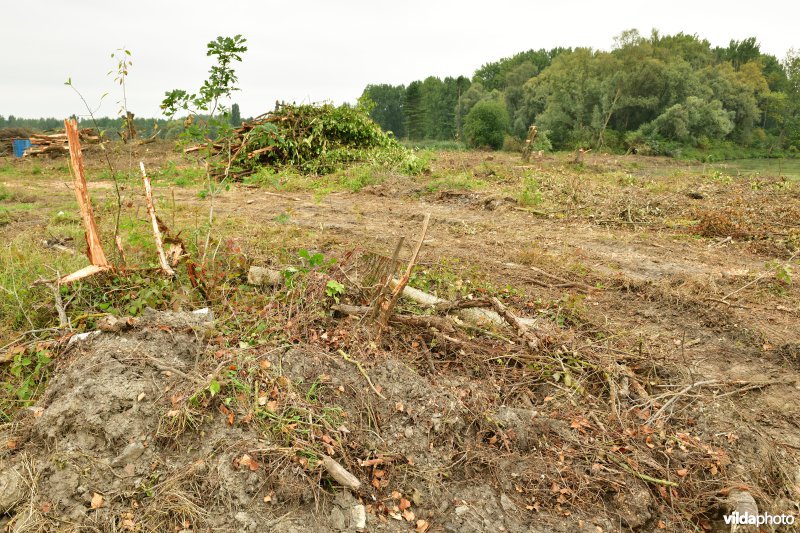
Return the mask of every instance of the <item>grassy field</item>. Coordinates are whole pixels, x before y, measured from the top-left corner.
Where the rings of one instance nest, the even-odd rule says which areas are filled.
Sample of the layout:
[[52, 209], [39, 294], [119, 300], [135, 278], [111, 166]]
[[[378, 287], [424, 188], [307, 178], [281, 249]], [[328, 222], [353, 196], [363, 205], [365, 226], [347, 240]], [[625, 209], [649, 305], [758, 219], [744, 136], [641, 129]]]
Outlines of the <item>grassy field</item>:
[[800, 159], [744, 159], [740, 160], [735, 160], [714, 166], [723, 172], [739, 174], [750, 176], [784, 176], [793, 180], [800, 180]]
[[[118, 272], [59, 287], [36, 283], [87, 265], [82, 227], [65, 159], [0, 161], [0, 425], [0, 437], [12, 435], [18, 419], [41, 397], [49, 376], [71, 368], [75, 355], [61, 356], [71, 334], [95, 330], [105, 316], [141, 317], [147, 308], [176, 311], [210, 307], [217, 318], [200, 374], [214, 376], [201, 390], [162, 399], [156, 408], [210, 421], [235, 411], [238, 429], [280, 447], [280, 457], [300, 470], [314, 495], [329, 504], [334, 494], [319, 478], [319, 464], [336, 426], [349, 425], [348, 444], [338, 451], [375, 490], [369, 514], [392, 516], [391, 491], [421, 494], [413, 503], [418, 518], [437, 527], [464, 518], [455, 510], [466, 504], [511, 530], [525, 530], [526, 524], [595, 523], [601, 530], [706, 530], [721, 524], [720, 494], [732, 486], [749, 486], [763, 510], [789, 513], [800, 495], [794, 473], [800, 466], [800, 389], [797, 382], [800, 304], [797, 279], [800, 208], [797, 161], [739, 161], [722, 165], [700, 165], [660, 158], [590, 154], [581, 165], [572, 163], [572, 154], [552, 154], [524, 165], [516, 153], [421, 149], [426, 170], [413, 177], [384, 166], [361, 164], [322, 177], [266, 168], [240, 182], [209, 189], [201, 162], [181, 156], [169, 145], [153, 144], [132, 155], [117, 147], [111, 171], [96, 151], [86, 153], [90, 189], [104, 244]], [[408, 260], [426, 213], [432, 220], [409, 285], [449, 300], [497, 298], [515, 315], [531, 318], [543, 347], [532, 353], [518, 330], [466, 326], [450, 332], [399, 324], [379, 339], [360, 321], [346, 319], [332, 308], [338, 303], [368, 305], [375, 265], [387, 265], [401, 236], [400, 261]], [[171, 243], [181, 242], [186, 252], [173, 279], [160, 275], [135, 163], [142, 159], [153, 179], [158, 212]], [[286, 382], [276, 355], [289, 347], [303, 351], [302, 362], [320, 375]], [[275, 289], [255, 287], [245, 281], [251, 264], [279, 270], [285, 283]], [[299, 492], [278, 510], [319, 518], [312, 499]], [[412, 457], [408, 465], [366, 469], [355, 459], [366, 457]], [[397, 311], [417, 318], [437, 312], [403, 299]], [[345, 372], [360, 386], [326, 386]], [[456, 424], [464, 438], [437, 433], [445, 422]], [[279, 421], [263, 404], [288, 401]], [[409, 412], [416, 418], [411, 431], [394, 423]], [[125, 264], [112, 243], [117, 219]], [[487, 502], [513, 500], [518, 515]], [[202, 513], [190, 509], [183, 519], [202, 525]], [[214, 431], [199, 422], [175, 432]], [[372, 373], [371, 387], [391, 398], [384, 403], [363, 381]], [[137, 495], [137, 505], [153, 501], [153, 490]], [[258, 396], [264, 382], [275, 389], [271, 397]], [[514, 424], [498, 422], [510, 408]], [[67, 323], [60, 323], [56, 307], [62, 307]], [[341, 360], [340, 350], [361, 364]], [[258, 511], [278, 517], [276, 507]]]

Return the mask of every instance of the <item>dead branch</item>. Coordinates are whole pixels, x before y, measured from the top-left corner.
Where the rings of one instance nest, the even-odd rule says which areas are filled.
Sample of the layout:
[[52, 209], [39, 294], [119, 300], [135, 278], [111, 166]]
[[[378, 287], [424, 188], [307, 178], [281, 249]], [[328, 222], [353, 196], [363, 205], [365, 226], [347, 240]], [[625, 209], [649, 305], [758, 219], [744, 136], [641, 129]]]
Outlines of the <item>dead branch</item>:
[[[470, 307], [456, 310], [454, 314], [463, 320], [476, 326], [483, 327], [488, 325], [501, 326], [506, 323], [505, 319], [494, 310], [480, 307]], [[428, 307], [434, 307], [437, 305], [446, 305], [448, 301], [412, 287], [406, 286], [403, 290], [402, 295], [411, 300]], [[529, 328], [541, 328], [542, 324], [533, 319], [520, 317], [518, 320], [524, 325]], [[398, 280], [392, 281], [393, 288], [397, 286]], [[491, 303], [486, 306], [491, 308]]]
[[398, 300], [409, 280], [427, 232], [431, 216], [428, 212], [424, 218], [420, 236], [407, 266], [406, 271], [392, 291], [391, 296], [389, 300], [381, 303], [381, 312], [378, 323], [379, 333], [388, 327], [389, 319]]
[[[598, 288], [579, 282], [572, 281], [550, 273], [538, 267], [521, 265], [510, 262], [504, 262], [503, 265], [507, 267], [524, 269], [528, 269], [554, 281], [560, 282], [559, 287], [573, 287], [581, 289], [588, 292], [594, 292], [599, 290]], [[550, 285], [545, 285], [549, 287]]]
[[170, 266], [166, 258], [163, 246], [161, 235], [153, 201], [150, 180], [146, 174], [144, 163], [140, 161], [140, 167], [145, 194], [148, 213], [150, 217], [153, 229], [154, 239], [157, 250], [160, 265], [163, 272], [169, 276], [174, 276], [175, 272]]
[[395, 455], [381, 455], [378, 457], [371, 459], [363, 460], [359, 460], [359, 466], [364, 467], [371, 467], [386, 464], [390, 464], [400, 460], [405, 460], [405, 457], [399, 454]]
[[476, 308], [482, 308], [491, 307], [491, 300], [484, 298], [480, 299], [463, 299], [452, 301], [444, 301], [433, 306], [434, 311], [439, 314], [447, 314], [457, 310]]
[[33, 285], [48, 284], [48, 283], [65, 284], [70, 283], [103, 272], [112, 270], [112, 266], [105, 267], [101, 267], [93, 265], [89, 265], [71, 274], [59, 278], [48, 280], [38, 280], [33, 283]]
[[[445, 317], [401, 314], [393, 314], [390, 318], [389, 323], [408, 325], [414, 327], [435, 328], [443, 332], [451, 333], [455, 332], [455, 328], [451, 321]], [[368, 315], [372, 308], [365, 306], [354, 306], [342, 304], [332, 305], [330, 309], [352, 316], [364, 317]]]
[[75, 252], [73, 249], [66, 246], [58, 239], [46, 239], [41, 241], [43, 246], [74, 256]]
[[539, 351], [547, 341], [541, 337], [527, 328], [528, 327], [501, 302], [496, 297], [492, 297], [490, 300], [494, 309], [516, 332], [519, 337], [524, 340], [525, 344], [533, 351]]

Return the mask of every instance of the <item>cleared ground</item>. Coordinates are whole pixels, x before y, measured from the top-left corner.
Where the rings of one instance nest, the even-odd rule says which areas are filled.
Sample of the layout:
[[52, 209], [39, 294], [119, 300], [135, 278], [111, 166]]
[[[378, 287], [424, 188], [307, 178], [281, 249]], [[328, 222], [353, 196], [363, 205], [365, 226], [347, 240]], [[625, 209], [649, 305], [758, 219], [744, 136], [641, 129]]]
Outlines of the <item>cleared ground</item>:
[[[191, 450], [193, 461], [220, 455], [207, 439], [237, 450], [232, 459], [250, 481], [248, 487], [207, 486], [187, 481], [175, 506], [160, 510], [153, 492], [134, 484], [116, 493], [98, 476], [35, 501], [36, 525], [68, 516], [73, 524], [150, 526], [272, 528], [354, 528], [351, 510], [365, 504], [369, 530], [421, 529], [459, 531], [720, 530], [732, 488], [751, 493], [762, 511], [797, 514], [800, 497], [800, 321], [796, 250], [800, 244], [800, 198], [796, 181], [768, 173], [737, 175], [721, 167], [634, 156], [589, 156], [579, 165], [566, 153], [523, 164], [514, 153], [431, 152], [429, 171], [413, 177], [365, 164], [324, 178], [265, 171], [214, 195], [205, 194], [201, 165], [181, 158], [166, 145], [133, 154], [113, 153], [114, 167], [128, 170], [142, 158], [154, 179], [160, 217], [184, 241], [197, 262], [204, 251], [209, 261], [204, 300], [186, 279], [169, 283], [146, 271], [61, 290], [73, 326], [90, 330], [103, 313], [138, 314], [147, 306], [186, 311], [210, 303], [218, 319], [210, 347], [169, 359], [185, 375], [209, 376], [228, 362], [217, 396], [196, 383], [154, 376], [171, 391], [153, 403], [137, 430], [158, 450], [157, 488], [187, 466], [168, 450]], [[80, 225], [65, 160], [10, 161], [0, 164], [0, 235], [3, 239], [1, 331], [5, 350], [36, 352], [51, 332], [25, 332], [58, 325], [49, 288], [28, 288], [35, 279], [74, 270], [85, 263]], [[539, 352], [530, 352], [509, 328], [459, 329], [450, 345], [437, 332], [399, 325], [378, 341], [367, 324], [332, 313], [327, 281], [338, 280], [346, 289], [335, 297], [356, 305], [366, 304], [364, 281], [375, 264], [391, 256], [399, 237], [407, 239], [399, 259], [407, 259], [426, 212], [432, 220], [411, 285], [448, 299], [498, 295], [517, 315], [536, 318], [555, 332]], [[40, 397], [39, 372], [26, 398], [5, 392], [6, 465], [27, 454], [42, 472], [59, 446], [76, 438], [68, 432], [48, 442], [44, 429], [27, 430], [22, 407]], [[119, 176], [123, 197], [120, 223], [129, 266], [155, 265], [136, 173], [125, 170]], [[117, 204], [114, 182], [99, 151], [88, 154], [90, 187], [106, 242], [110, 242]], [[322, 452], [336, 457], [369, 487], [363, 494], [341, 496], [319, 465]], [[294, 282], [279, 290], [257, 290], [243, 283], [249, 264], [299, 270]], [[68, 390], [82, 374], [80, 357], [47, 344], [48, 368]], [[18, 357], [1, 367], [11, 389], [33, 370]], [[184, 408], [203, 423], [163, 431], [166, 414]], [[303, 404], [310, 427], [268, 415]], [[218, 524], [202, 513], [204, 498], [232, 512]], [[120, 436], [97, 446], [110, 458], [129, 444]], [[340, 356], [340, 349], [359, 361], [385, 399], [371, 390], [359, 369]], [[212, 195], [215, 219], [210, 248], [204, 248]], [[308, 264], [299, 251], [323, 254], [323, 264]], [[90, 502], [94, 492], [106, 495], [103, 515]], [[431, 313], [405, 301], [402, 313]], [[260, 464], [249, 475], [244, 453]], [[153, 465], [134, 463], [139, 478]], [[318, 413], [326, 408], [338, 409], [334, 420]], [[258, 401], [265, 386], [272, 393], [263, 405]], [[358, 461], [392, 457], [367, 467]], [[403, 517], [403, 498], [415, 515]], [[90, 360], [102, 353], [87, 347]]]

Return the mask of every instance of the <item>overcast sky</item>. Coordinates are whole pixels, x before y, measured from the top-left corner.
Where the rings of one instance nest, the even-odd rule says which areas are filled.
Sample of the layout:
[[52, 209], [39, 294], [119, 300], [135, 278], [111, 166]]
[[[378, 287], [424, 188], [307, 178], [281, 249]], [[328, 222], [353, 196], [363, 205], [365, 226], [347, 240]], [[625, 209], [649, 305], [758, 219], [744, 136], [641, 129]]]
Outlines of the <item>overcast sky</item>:
[[140, 117], [160, 116], [159, 103], [167, 89], [180, 88], [195, 91], [207, 74], [211, 59], [205, 56], [205, 44], [219, 35], [243, 34], [250, 47], [238, 69], [241, 91], [234, 96], [244, 117], [270, 110], [277, 99], [296, 102], [355, 101], [367, 83], [405, 83], [432, 75], [443, 76], [471, 75], [481, 64], [528, 49], [585, 46], [610, 50], [615, 34], [634, 27], [646, 35], [655, 27], [663, 33], [695, 33], [717, 45], [727, 45], [729, 40], [756, 36], [763, 50], [783, 59], [789, 47], [800, 48], [800, 2], [764, 0], [746, 4], [728, 1], [674, 0], [670, 2], [573, 0], [525, 1], [484, 0], [438, 1], [323, 0], [284, 2], [266, 1], [175, 1], [43, 0], [28, 2], [1, 0], [0, 9], [0, 115], [65, 117], [82, 111], [82, 103], [63, 83], [69, 76], [90, 102], [97, 102], [103, 93], [110, 92], [99, 111], [99, 115], [116, 115], [120, 93], [107, 72], [115, 67], [110, 53], [123, 46], [131, 50], [133, 62], [128, 83], [128, 107]]

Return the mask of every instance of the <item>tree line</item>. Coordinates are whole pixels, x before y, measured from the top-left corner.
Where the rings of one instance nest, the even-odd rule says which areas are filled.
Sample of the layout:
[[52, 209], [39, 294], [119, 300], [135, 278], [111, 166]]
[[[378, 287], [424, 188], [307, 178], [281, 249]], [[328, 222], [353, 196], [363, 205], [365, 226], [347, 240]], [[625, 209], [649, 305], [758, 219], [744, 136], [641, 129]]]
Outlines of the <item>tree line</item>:
[[[132, 121], [138, 136], [146, 138], [156, 134], [161, 138], [168, 139], [175, 139], [186, 129], [186, 121], [182, 119], [146, 118], [134, 117]], [[12, 128], [32, 132], [42, 132], [63, 130], [64, 126], [63, 119], [53, 118], [24, 118], [11, 115], [7, 117], [0, 115], [0, 129]], [[89, 117], [72, 115], [78, 122], [80, 128], [96, 128], [105, 133], [107, 137], [116, 141], [126, 128], [124, 117]], [[238, 104], [233, 104], [228, 115], [231, 125], [237, 127], [241, 125], [242, 119]], [[207, 115], [196, 115], [194, 120], [207, 120]]]
[[791, 50], [783, 60], [762, 52], [756, 38], [730, 41], [728, 47], [712, 47], [708, 41], [692, 34], [661, 35], [656, 29], [647, 37], [632, 29], [617, 36], [611, 51], [582, 48], [563, 48], [531, 50], [481, 66], [470, 79], [464, 77], [439, 79], [433, 76], [404, 85], [375, 84], [365, 87], [360, 102], [366, 102], [373, 119], [397, 137], [412, 140], [462, 140], [471, 146], [517, 147], [533, 124], [538, 127], [540, 146], [559, 148], [603, 148], [616, 151], [641, 150], [656, 154], [677, 155], [684, 151], [720, 148], [745, 149], [765, 155], [795, 154], [800, 147], [800, 55]]

